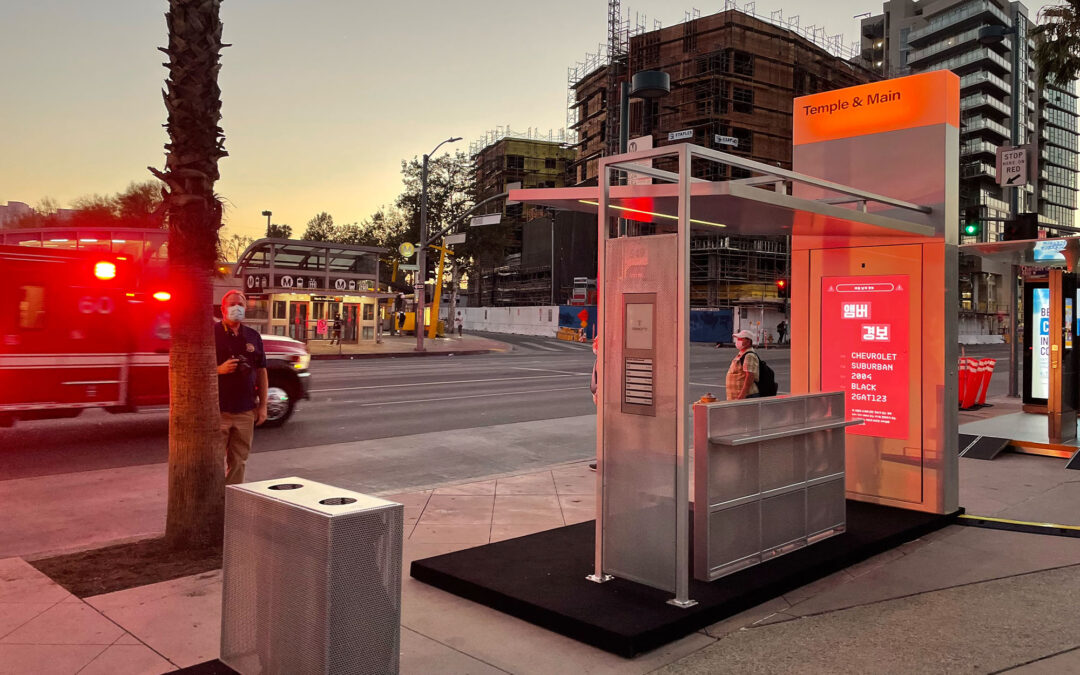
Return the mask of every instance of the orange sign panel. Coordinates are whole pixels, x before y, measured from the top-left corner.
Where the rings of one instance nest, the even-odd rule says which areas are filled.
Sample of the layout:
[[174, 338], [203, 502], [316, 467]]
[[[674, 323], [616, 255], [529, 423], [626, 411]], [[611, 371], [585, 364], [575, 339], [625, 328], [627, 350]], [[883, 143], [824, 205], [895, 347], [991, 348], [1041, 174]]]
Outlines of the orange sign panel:
[[795, 98], [793, 113], [793, 144], [798, 145], [884, 132], [941, 124], [949, 124], [959, 128], [959, 77], [950, 71], [941, 70]]

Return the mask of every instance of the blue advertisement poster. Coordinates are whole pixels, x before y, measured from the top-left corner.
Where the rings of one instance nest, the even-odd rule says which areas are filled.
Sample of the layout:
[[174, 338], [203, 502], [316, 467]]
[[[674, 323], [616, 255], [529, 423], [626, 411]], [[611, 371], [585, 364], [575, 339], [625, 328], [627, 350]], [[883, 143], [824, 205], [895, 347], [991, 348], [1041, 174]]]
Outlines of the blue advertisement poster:
[[1032, 337], [1031, 398], [1048, 399], [1049, 385], [1050, 301], [1050, 292], [1048, 288], [1034, 288], [1030, 318], [1033, 330]]

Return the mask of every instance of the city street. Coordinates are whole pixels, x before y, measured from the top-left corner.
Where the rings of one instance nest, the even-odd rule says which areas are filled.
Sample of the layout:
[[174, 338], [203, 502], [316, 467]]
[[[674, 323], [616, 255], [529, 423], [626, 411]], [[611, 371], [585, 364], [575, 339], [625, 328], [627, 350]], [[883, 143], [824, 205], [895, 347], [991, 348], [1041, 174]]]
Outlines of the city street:
[[[293, 418], [281, 428], [256, 431], [254, 453], [452, 430], [480, 428], [493, 425], [591, 415], [594, 410], [588, 386], [593, 360], [591, 346], [546, 338], [486, 334], [513, 345], [509, 353], [453, 357], [374, 359], [312, 362], [312, 400], [301, 402]], [[11, 429], [0, 429], [0, 475], [4, 480], [159, 463], [167, 460], [167, 412], [161, 408], [116, 416], [92, 410], [75, 419], [21, 422]], [[722, 396], [723, 372], [735, 351], [696, 344], [692, 348], [692, 395], [699, 396], [707, 391]], [[778, 350], [764, 357], [776, 369], [779, 382], [787, 382], [787, 350]], [[550, 461], [562, 461], [568, 457], [553, 455]]]
[[[509, 423], [561, 419], [594, 413], [588, 386], [593, 360], [590, 346], [540, 337], [486, 334], [513, 346], [508, 353], [470, 356], [322, 361], [312, 362], [312, 400], [301, 402], [292, 419], [281, 428], [256, 431], [254, 453], [453, 430], [474, 429]], [[21, 422], [12, 428], [0, 429], [0, 479], [5, 480], [167, 462], [167, 413], [162, 408], [117, 416], [94, 410], [74, 419]], [[735, 351], [694, 343], [691, 348], [691, 395], [696, 398], [708, 391], [722, 398], [724, 373]], [[989, 396], [1006, 394], [1008, 345], [968, 347], [968, 355], [998, 358]], [[759, 354], [775, 371], [782, 394], [790, 382], [788, 349], [761, 350]], [[564, 449], [550, 448], [550, 462], [580, 459], [590, 451], [588, 443], [569, 457]], [[407, 488], [416, 485], [404, 474], [395, 487]], [[430, 461], [438, 465], [440, 457], [432, 454]], [[386, 464], [393, 464], [394, 457], [384, 457]]]

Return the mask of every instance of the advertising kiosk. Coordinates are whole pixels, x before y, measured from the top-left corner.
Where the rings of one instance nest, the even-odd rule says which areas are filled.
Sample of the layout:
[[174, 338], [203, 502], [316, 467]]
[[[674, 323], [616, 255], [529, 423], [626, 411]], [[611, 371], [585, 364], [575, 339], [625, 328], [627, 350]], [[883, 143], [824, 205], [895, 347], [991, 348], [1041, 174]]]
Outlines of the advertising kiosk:
[[[957, 413], [956, 408], [959, 79], [948, 70], [795, 99], [793, 171], [685, 143], [600, 159], [599, 186], [510, 191], [511, 200], [598, 214], [598, 314], [597, 521], [412, 563], [412, 576], [600, 647], [629, 655], [656, 646], [762, 600], [943, 525], [958, 511]], [[791, 382], [789, 395], [746, 402], [698, 404], [689, 399], [689, 260], [692, 231], [788, 236], [792, 244]], [[752, 178], [715, 182], [696, 177], [711, 165], [734, 167]], [[592, 546], [590, 584], [584, 580], [582, 546]], [[789, 562], [778, 566], [766, 562], [782, 553]]]

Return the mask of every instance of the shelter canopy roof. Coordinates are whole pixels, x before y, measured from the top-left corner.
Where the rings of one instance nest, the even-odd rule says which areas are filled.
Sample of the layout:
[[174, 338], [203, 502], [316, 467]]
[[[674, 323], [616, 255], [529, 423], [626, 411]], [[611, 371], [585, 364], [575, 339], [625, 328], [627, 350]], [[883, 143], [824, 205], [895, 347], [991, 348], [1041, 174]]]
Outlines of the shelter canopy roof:
[[[691, 183], [690, 222], [694, 230], [710, 230], [748, 236], [785, 235], [828, 237], [837, 246], [854, 237], [934, 237], [934, 229], [927, 225], [855, 209], [851, 206], [790, 196], [750, 182], [736, 181], [699, 181]], [[611, 186], [610, 191], [610, 207], [621, 217], [634, 221], [676, 225], [678, 221], [678, 184], [663, 184]], [[600, 187], [585, 187], [510, 190], [508, 199], [572, 211], [598, 213]]]
[[959, 247], [961, 252], [976, 256], [991, 261], [1025, 266], [1046, 267], [1067, 267], [1072, 269], [1080, 256], [1080, 237], [1067, 237], [1063, 238], [1055, 238], [985, 243], [967, 244]]

